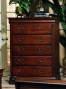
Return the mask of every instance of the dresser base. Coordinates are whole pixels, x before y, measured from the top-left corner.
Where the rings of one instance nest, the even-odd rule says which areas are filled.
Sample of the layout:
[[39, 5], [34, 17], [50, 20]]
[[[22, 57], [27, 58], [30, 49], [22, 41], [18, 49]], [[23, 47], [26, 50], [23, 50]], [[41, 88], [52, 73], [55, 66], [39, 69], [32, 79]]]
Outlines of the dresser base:
[[[50, 79], [51, 80], [53, 79], [53, 80], [56, 80], [57, 79], [60, 80], [60, 76], [58, 75], [57, 77], [28, 77], [28, 78], [33, 78], [33, 79], [36, 78], [36, 79]], [[10, 77], [9, 82], [10, 84], [14, 84], [15, 82], [16, 77], [18, 77], [18, 76], [13, 76], [13, 77]], [[26, 76], [25, 78], [27, 78]], [[24, 78], [24, 77], [23, 77]]]
[[16, 89], [66, 89], [66, 81], [60, 80], [50, 80], [46, 79], [32, 78], [16, 78], [15, 81], [15, 85]]

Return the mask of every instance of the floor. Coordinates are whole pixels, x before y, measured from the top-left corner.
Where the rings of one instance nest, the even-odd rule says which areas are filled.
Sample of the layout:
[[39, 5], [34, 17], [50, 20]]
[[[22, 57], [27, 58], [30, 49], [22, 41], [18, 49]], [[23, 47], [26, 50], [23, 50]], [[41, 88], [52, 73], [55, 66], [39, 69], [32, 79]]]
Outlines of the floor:
[[4, 89], [16, 89], [14, 88], [1, 88]]
[[15, 85], [9, 84], [9, 80], [8, 82], [9, 78], [9, 75], [8, 77], [2, 77], [2, 89], [15, 89]]

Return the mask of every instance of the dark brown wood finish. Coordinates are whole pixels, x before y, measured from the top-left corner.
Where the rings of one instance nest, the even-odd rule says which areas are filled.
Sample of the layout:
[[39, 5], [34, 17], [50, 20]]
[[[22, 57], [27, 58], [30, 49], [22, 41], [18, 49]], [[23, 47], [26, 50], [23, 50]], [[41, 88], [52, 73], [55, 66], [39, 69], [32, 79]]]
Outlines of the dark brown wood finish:
[[[15, 34], [12, 38], [12, 40], [13, 42], [11, 43], [16, 44], [51, 44], [51, 40], [52, 36], [50, 35], [19, 35], [21, 36], [17, 35], [15, 37]], [[15, 39], [16, 39], [16, 40], [15, 41]]]
[[52, 56], [47, 57], [49, 56], [14, 56], [13, 59], [13, 65], [37, 65], [38, 67], [38, 65], [51, 66], [52, 64]]
[[3, 70], [4, 69], [0, 68], [0, 89], [2, 89], [2, 80]]
[[55, 79], [59, 78], [60, 73], [59, 72], [59, 66], [60, 68], [59, 63], [59, 22], [58, 18], [46, 17], [48, 18], [9, 18], [10, 28], [10, 83], [16, 76], [27, 77], [41, 77], [51, 79]]
[[66, 81], [62, 80], [52, 80], [40, 78], [34, 78], [36, 77], [32, 78], [25, 78], [17, 77], [15, 80], [15, 85], [16, 89], [66, 89]]

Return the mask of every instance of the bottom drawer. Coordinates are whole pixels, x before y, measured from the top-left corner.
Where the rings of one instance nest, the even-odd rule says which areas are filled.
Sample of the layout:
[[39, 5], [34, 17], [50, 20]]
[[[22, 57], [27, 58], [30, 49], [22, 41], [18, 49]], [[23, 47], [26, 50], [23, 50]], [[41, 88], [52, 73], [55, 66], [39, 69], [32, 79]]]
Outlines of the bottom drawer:
[[52, 67], [48, 67], [38, 66], [14, 66], [13, 69], [13, 75], [16, 76], [30, 77], [33, 77], [31, 76], [36, 77], [42, 76], [40, 77], [44, 76], [47, 76], [48, 77], [52, 76]]

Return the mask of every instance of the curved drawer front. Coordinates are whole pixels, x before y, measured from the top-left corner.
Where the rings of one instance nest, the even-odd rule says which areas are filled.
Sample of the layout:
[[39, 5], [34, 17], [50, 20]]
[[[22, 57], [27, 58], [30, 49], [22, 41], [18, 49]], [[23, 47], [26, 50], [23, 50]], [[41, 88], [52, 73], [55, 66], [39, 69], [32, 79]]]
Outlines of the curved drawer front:
[[13, 36], [12, 37], [12, 43], [15, 44], [51, 44], [51, 35], [23, 35], [17, 36], [19, 35], [15, 35]]
[[25, 77], [23, 76], [30, 77], [34, 76], [36, 77], [39, 76], [37, 77], [41, 76], [39, 77], [46, 76], [52, 76], [52, 68], [50, 67], [36, 66], [18, 66], [20, 67], [16, 66], [14, 67], [13, 68], [13, 75], [17, 76], [21, 76]]
[[51, 66], [52, 64], [52, 57], [50, 56], [38, 56], [40, 57], [36, 56], [14, 56], [13, 59], [13, 65], [38, 65]]
[[14, 35], [15, 34], [51, 34], [51, 28], [52, 30], [51, 23], [45, 24], [47, 23], [33, 23], [35, 24], [31, 23], [29, 23], [25, 24], [27, 23], [24, 23], [20, 24], [14, 24], [12, 25], [12, 29], [11, 29]]
[[24, 55], [28, 56], [26, 55], [30, 56], [31, 54], [31, 56], [38, 55], [43, 55], [48, 56], [46, 55], [50, 56], [49, 55], [51, 56], [51, 46], [49, 45], [44, 45], [46, 46], [42, 45], [37, 46], [39, 45], [31, 45], [33, 46], [29, 45], [27, 46], [25, 45], [21, 46], [13, 46], [13, 50], [12, 54], [14, 55], [18, 55], [16, 56], [20, 55]]

